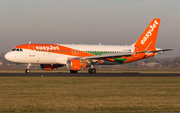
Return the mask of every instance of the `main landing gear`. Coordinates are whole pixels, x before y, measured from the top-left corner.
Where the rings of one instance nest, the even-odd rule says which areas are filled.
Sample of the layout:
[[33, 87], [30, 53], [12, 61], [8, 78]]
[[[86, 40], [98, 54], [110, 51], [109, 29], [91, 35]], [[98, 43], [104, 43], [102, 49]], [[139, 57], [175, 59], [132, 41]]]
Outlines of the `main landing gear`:
[[25, 69], [25, 73], [30, 73], [30, 68], [31, 64], [29, 63], [26, 70]]
[[88, 72], [91, 74], [95, 74], [96, 73], [96, 69], [92, 66], [94, 65], [91, 65], [91, 68], [88, 69]]
[[91, 68], [88, 69], [89, 74], [95, 74], [96, 73], [96, 69], [92, 67], [94, 66], [92, 65], [91, 64]]
[[96, 69], [94, 68], [89, 68], [88, 71], [90, 74], [95, 74], [96, 73]]

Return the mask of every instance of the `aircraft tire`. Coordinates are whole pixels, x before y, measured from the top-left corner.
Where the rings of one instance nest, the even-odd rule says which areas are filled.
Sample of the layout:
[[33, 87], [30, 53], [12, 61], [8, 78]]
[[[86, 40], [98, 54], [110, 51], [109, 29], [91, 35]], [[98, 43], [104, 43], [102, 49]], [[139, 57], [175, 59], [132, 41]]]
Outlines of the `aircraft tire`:
[[92, 74], [96, 74], [96, 69], [94, 68], [92, 68], [91, 71]]
[[88, 71], [90, 74], [95, 74], [96, 73], [96, 69], [94, 68], [89, 68]]
[[90, 74], [92, 73], [92, 69], [90, 67], [88, 70], [89, 75]]
[[26, 69], [25, 72], [26, 73], [30, 73], [30, 69]]

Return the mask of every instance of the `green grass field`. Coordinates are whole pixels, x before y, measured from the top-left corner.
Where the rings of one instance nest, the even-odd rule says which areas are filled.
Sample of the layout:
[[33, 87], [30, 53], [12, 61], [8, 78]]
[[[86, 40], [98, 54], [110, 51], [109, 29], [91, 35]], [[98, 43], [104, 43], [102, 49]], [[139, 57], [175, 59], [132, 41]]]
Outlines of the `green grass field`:
[[180, 112], [180, 77], [0, 77], [0, 112], [7, 113], [5, 112], [14, 113], [19, 112], [26, 113], [24, 112], [41, 113], [45, 113], [50, 112], [54, 113], [65, 112], [75, 112], [79, 113], [84, 112], [102, 113], [107, 112], [114, 112], [112, 113], [121, 112]]

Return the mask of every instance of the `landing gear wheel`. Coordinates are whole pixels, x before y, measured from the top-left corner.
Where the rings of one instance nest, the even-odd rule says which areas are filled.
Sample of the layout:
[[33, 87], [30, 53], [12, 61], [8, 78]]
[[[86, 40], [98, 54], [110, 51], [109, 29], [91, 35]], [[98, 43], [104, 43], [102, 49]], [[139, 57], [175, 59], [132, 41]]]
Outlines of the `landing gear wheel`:
[[25, 72], [26, 73], [30, 73], [30, 69], [26, 69]]
[[25, 73], [30, 73], [30, 68], [31, 64], [29, 63], [27, 66], [27, 70], [26, 68]]
[[94, 68], [91, 70], [92, 74], [95, 74], [96, 73], [96, 69]]
[[79, 71], [74, 71], [70, 70], [70, 73], [77, 73]]
[[92, 72], [92, 69], [90, 68], [89, 67], [88, 71], [91, 75]]
[[89, 68], [88, 71], [90, 74], [95, 74], [96, 73], [96, 69], [94, 68]]

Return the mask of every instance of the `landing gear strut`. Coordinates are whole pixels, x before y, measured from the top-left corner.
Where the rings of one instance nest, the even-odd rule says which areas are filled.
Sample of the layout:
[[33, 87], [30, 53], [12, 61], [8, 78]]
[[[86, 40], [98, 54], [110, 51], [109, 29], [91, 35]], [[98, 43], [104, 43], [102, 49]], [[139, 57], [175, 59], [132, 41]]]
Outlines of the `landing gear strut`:
[[25, 73], [30, 73], [30, 68], [31, 64], [29, 63], [26, 70], [25, 69]]

